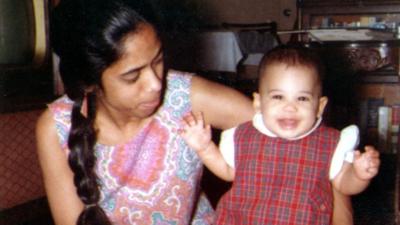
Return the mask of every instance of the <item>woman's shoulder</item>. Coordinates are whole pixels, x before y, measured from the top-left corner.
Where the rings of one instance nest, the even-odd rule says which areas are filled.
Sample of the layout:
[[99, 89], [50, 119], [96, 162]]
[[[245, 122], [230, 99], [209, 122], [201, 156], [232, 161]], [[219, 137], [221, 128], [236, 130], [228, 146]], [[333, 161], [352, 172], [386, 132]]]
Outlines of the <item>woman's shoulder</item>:
[[[168, 71], [167, 75], [167, 79], [168, 85], [174, 85], [175, 84], [184, 82], [185, 83], [190, 84], [191, 81], [194, 74], [189, 72], [185, 72], [177, 70], [172, 70], [172, 69]], [[171, 86], [167, 86], [169, 87]]]
[[54, 113], [61, 111], [70, 111], [72, 110], [73, 102], [71, 99], [69, 99], [67, 95], [62, 95], [57, 99], [52, 102], [53, 103], [48, 104], [48, 108]]
[[53, 114], [49, 108], [46, 108], [39, 117], [36, 124], [36, 133], [43, 133], [49, 130], [48, 128], [52, 127], [54, 124]]
[[191, 84], [192, 74], [184, 72], [174, 70], [170, 70], [167, 75], [167, 79], [166, 90], [164, 94], [164, 98], [163, 105], [160, 112], [165, 113], [169, 113], [173, 112], [172, 115], [179, 118], [186, 113], [191, 110], [191, 101], [190, 97], [191, 89]]
[[[49, 108], [47, 108], [39, 117], [36, 124], [36, 132], [35, 130], [37, 146], [39, 151], [42, 150], [47, 149], [46, 145], [47, 146], [51, 146], [50, 145], [45, 143], [57, 143], [58, 141], [56, 127], [56, 123], [54, 119], [53, 114]], [[54, 144], [53, 147], [55, 147]]]
[[71, 118], [73, 103], [73, 101], [65, 95], [63, 95], [48, 105], [48, 107], [42, 115], [39, 121], [38, 126], [42, 126], [43, 123], [43, 129], [48, 129], [52, 133], [56, 133], [58, 136], [59, 141], [60, 139], [60, 144], [65, 144], [68, 136], [69, 131], [71, 124]]
[[197, 74], [191, 72], [187, 72], [175, 70], [172, 70], [172, 69], [168, 71], [167, 75], [167, 79], [168, 85], [166, 86], [170, 89], [175, 89], [177, 84], [178, 85], [192, 89], [193, 88], [199, 91], [203, 91], [207, 92], [208, 88], [214, 89], [212, 88], [218, 89], [225, 86], [222, 86], [222, 85], [205, 78]]
[[62, 111], [70, 111], [72, 108], [72, 101], [65, 95], [64, 95], [55, 100], [49, 104], [48, 103], [47, 107], [39, 117], [37, 122], [38, 126], [42, 126], [46, 127], [50, 124], [54, 124], [55, 114], [57, 114]]
[[53, 116], [53, 118], [56, 122], [69, 123], [71, 116], [73, 104], [73, 101], [65, 95], [63, 95], [48, 105], [48, 109], [49, 109]]
[[194, 73], [182, 71], [179, 70], [169, 69], [167, 73], [168, 80], [169, 79], [176, 79], [189, 78], [193, 76], [194, 75], [195, 75]]

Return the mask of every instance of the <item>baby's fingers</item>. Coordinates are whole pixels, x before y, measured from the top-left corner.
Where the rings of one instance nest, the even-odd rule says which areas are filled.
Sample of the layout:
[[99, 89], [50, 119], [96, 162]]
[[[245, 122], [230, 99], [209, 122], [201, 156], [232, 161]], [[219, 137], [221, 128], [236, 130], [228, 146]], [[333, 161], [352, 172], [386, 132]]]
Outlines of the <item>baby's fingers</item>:
[[363, 154], [367, 161], [370, 167], [379, 167], [380, 163], [379, 152], [374, 149], [367, 149], [366, 147], [366, 152]]
[[182, 120], [183, 124], [189, 125], [194, 119], [192, 112], [190, 112], [190, 113], [184, 116], [183, 116]]
[[197, 122], [197, 118], [193, 115], [195, 114], [191, 113], [190, 116], [186, 117], [185, 119], [187, 124], [192, 126], [196, 125], [198, 121]]
[[366, 155], [367, 166], [366, 171], [369, 177], [371, 178], [375, 176], [378, 173], [380, 164], [380, 160], [376, 155], [370, 156], [372, 155]]
[[195, 120], [197, 125], [204, 128], [205, 127], [204, 116], [202, 112], [195, 112], [197, 113], [193, 113], [194, 120]]

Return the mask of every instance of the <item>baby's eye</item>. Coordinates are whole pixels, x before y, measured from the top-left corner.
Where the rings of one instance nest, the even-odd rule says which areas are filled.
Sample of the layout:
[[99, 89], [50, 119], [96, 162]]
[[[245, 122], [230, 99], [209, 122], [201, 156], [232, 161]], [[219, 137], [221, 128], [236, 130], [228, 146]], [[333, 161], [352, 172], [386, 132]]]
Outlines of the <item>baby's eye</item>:
[[301, 101], [309, 101], [310, 99], [310, 98], [305, 96], [302, 96], [298, 97], [298, 100]]
[[271, 98], [275, 100], [282, 100], [283, 98], [283, 96], [281, 95], [272, 95]]

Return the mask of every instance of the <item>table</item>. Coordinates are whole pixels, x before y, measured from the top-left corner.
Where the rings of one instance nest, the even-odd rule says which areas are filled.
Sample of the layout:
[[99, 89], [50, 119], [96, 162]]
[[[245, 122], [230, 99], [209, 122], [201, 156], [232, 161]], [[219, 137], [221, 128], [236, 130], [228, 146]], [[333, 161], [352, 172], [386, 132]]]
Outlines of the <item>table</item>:
[[221, 30], [214, 31], [210, 31], [204, 32], [199, 33], [196, 40], [196, 44], [199, 50], [194, 52], [194, 56], [198, 61], [198, 69], [202, 70], [213, 71], [236, 72], [236, 68], [239, 61], [243, 58], [243, 54], [240, 48], [237, 40], [233, 31]]
[[[237, 73], [238, 64], [251, 57], [247, 57], [255, 53], [259, 55], [277, 44], [277, 42], [270, 33], [262, 32], [251, 30], [242, 31], [233, 29], [212, 29], [208, 30], [203, 30], [190, 34], [182, 34], [180, 38], [182, 40], [171, 40], [173, 46], [170, 50], [173, 54], [172, 65], [180, 69], [191, 71], [205, 71], [226, 72]], [[258, 62], [260, 57], [258, 57]]]

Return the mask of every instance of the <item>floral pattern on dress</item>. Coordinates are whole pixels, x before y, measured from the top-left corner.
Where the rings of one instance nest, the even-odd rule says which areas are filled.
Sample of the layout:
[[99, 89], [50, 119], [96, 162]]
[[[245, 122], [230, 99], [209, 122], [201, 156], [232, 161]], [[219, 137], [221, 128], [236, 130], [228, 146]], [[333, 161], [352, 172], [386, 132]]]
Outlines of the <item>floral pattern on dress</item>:
[[[133, 141], [125, 145], [123, 151], [114, 151], [111, 157], [112, 157], [109, 167], [110, 175], [115, 178], [118, 185], [123, 185], [132, 188], [142, 189], [147, 192], [151, 187], [160, 177], [160, 171], [165, 170], [163, 160], [166, 154], [165, 145], [168, 139], [168, 131], [156, 122], [151, 122], [148, 127], [137, 135]], [[156, 132], [157, 140], [147, 135], [149, 130]]]
[[[96, 172], [99, 178], [98, 183], [101, 190], [101, 206], [114, 224], [123, 225], [141, 224], [145, 225], [154, 224], [169, 224], [186, 225], [191, 223], [202, 224], [211, 224], [213, 217], [213, 210], [207, 199], [200, 196], [199, 184], [202, 173], [202, 165], [196, 154], [188, 147], [179, 134], [182, 116], [188, 113], [191, 109], [190, 95], [191, 75], [187, 75], [174, 71], [170, 71], [167, 78], [168, 84], [163, 103], [151, 122], [129, 141], [124, 144], [109, 146], [97, 143], [95, 147], [96, 163]], [[70, 127], [71, 111], [73, 102], [64, 96], [49, 106], [54, 114], [58, 133], [64, 150], [68, 155], [68, 149], [66, 144]]]

